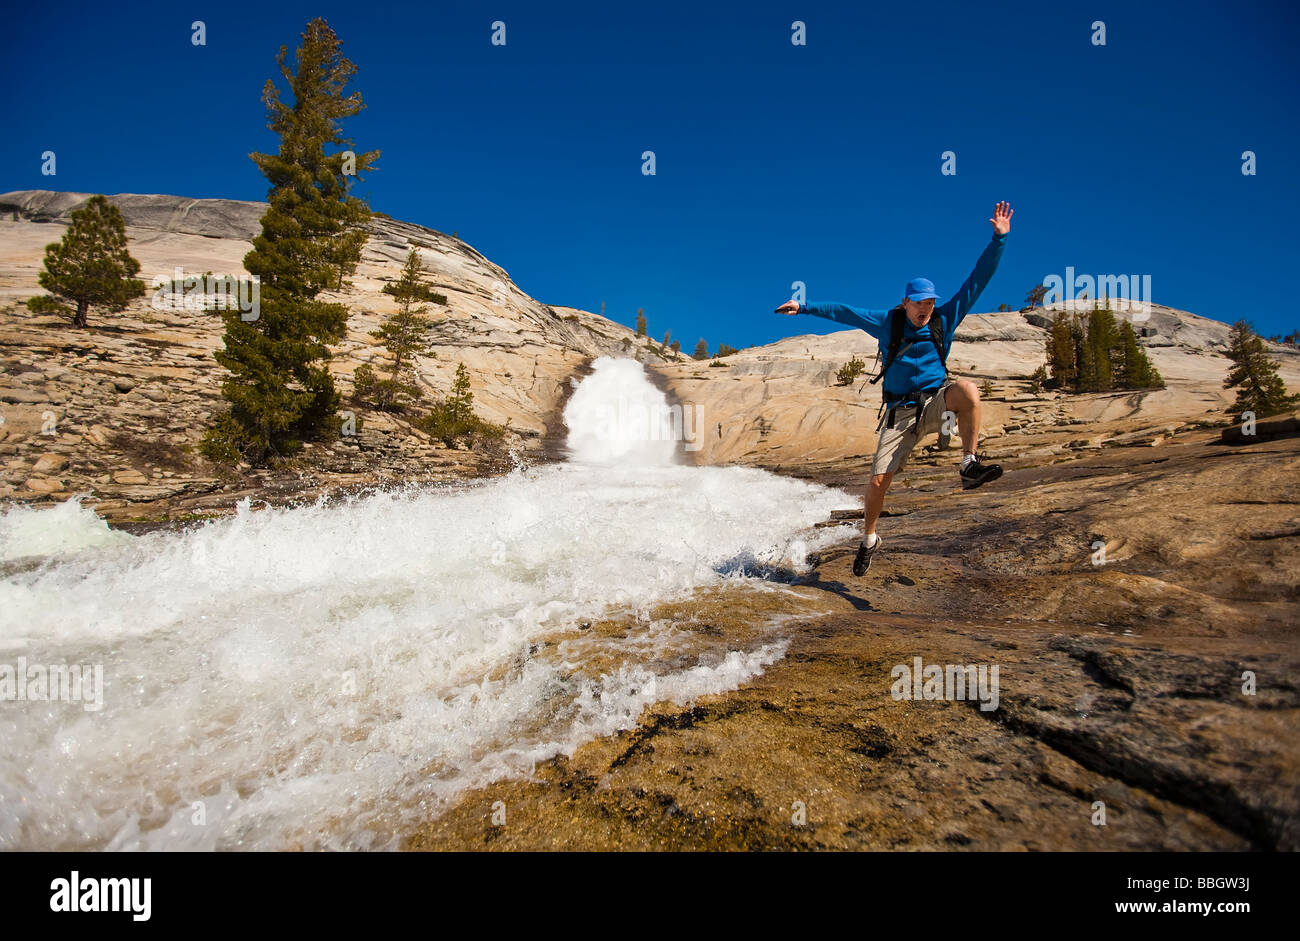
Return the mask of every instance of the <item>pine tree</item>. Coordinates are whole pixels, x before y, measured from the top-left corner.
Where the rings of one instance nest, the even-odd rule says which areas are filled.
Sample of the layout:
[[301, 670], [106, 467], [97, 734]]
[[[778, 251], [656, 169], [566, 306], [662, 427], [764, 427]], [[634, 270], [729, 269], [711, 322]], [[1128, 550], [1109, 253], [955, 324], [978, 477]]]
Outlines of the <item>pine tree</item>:
[[1035, 307], [1042, 303], [1047, 292], [1047, 288], [1040, 283], [1032, 288], [1026, 297], [1026, 305], [1031, 308]]
[[1111, 356], [1117, 334], [1113, 311], [1095, 308], [1089, 315], [1084, 346], [1086, 354], [1080, 370], [1080, 389], [1085, 392], [1110, 392], [1113, 386]]
[[1234, 365], [1224, 382], [1224, 389], [1237, 388], [1236, 400], [1228, 412], [1236, 416], [1245, 411], [1252, 411], [1258, 419], [1290, 410], [1300, 401], [1300, 394], [1288, 394], [1283, 381], [1278, 374], [1278, 365], [1268, 356], [1261, 337], [1257, 336], [1246, 321], [1239, 320], [1232, 326], [1227, 355]]
[[357, 228], [346, 232], [338, 238], [332, 254], [332, 265], [337, 271], [338, 278], [335, 289], [341, 291], [348, 282], [344, 279], [354, 273], [359, 263], [364, 246], [368, 238], [367, 232], [363, 229]]
[[1131, 323], [1126, 320], [1117, 323], [1112, 310], [1094, 309], [1085, 322], [1080, 315], [1067, 316], [1064, 312], [1058, 312], [1051, 325], [1047, 345], [1047, 360], [1051, 375], [1034, 373], [1043, 386], [1075, 392], [1102, 392], [1114, 389], [1153, 389], [1165, 387], [1165, 382], [1140, 345]]
[[417, 400], [423, 397], [411, 359], [418, 355], [426, 355], [432, 352], [426, 336], [432, 325], [427, 306], [413, 307], [415, 301], [430, 298], [432, 293], [420, 280], [421, 267], [417, 248], [411, 247], [401, 277], [388, 292], [398, 299], [399, 310], [387, 317], [382, 325], [370, 335], [383, 340], [385, 347], [394, 357], [391, 378], [378, 380], [368, 363], [358, 367], [353, 376], [358, 397], [382, 410], [401, 411], [405, 404], [404, 400]]
[[[339, 398], [326, 364], [331, 354], [326, 344], [340, 341], [346, 334], [347, 305], [319, 302], [315, 296], [340, 282], [358, 238], [353, 231], [370, 218], [366, 203], [347, 194], [351, 184], [347, 163], [353, 141], [342, 136], [337, 122], [364, 109], [360, 93], [343, 94], [357, 68], [340, 53], [341, 42], [321, 17], [309, 22], [298, 51], [296, 74], [286, 65], [287, 47], [282, 46], [276, 60], [293, 96], [293, 105], [285, 105], [273, 80], [268, 79], [263, 92], [270, 128], [280, 136], [279, 153], [250, 155], [271, 185], [261, 231], [243, 262], [250, 275], [260, 279], [260, 310], [257, 319], [245, 322], [238, 311], [223, 311], [225, 349], [213, 355], [230, 372], [221, 389], [231, 408], [206, 435], [203, 450], [214, 458], [232, 460], [241, 456], [256, 465], [298, 451], [303, 440], [324, 440], [336, 436]], [[380, 152], [373, 151], [353, 156], [356, 173], [365, 172]], [[327, 144], [344, 149], [326, 155]]]
[[458, 365], [451, 392], [446, 401], [448, 416], [454, 421], [461, 423], [467, 422], [473, 415], [473, 394], [470, 388], [468, 372], [463, 362]]
[[674, 340], [671, 345], [671, 348], [675, 356], [680, 354], [681, 346], [680, 341]]
[[1117, 331], [1113, 348], [1111, 352], [1112, 376], [1115, 388], [1122, 389], [1136, 388], [1132, 384], [1138, 370], [1137, 356], [1141, 353], [1137, 348], [1136, 335], [1128, 321], [1122, 320], [1117, 323]]
[[1078, 380], [1075, 339], [1072, 333], [1070, 320], [1063, 311], [1058, 311], [1051, 324], [1047, 346], [1048, 366], [1050, 373], [1050, 387], [1073, 390]]
[[1097, 352], [1081, 316], [1075, 314], [1074, 323], [1074, 331], [1075, 347], [1078, 352], [1079, 376], [1074, 383], [1075, 391], [1082, 393], [1095, 393], [1097, 389]]
[[636, 336], [644, 338], [647, 334], [647, 322], [642, 309], [638, 308], [637, 312], [636, 327]]
[[43, 269], [37, 282], [51, 294], [30, 299], [27, 306], [32, 311], [70, 316], [74, 327], [87, 328], [87, 313], [91, 307], [102, 308], [105, 312], [114, 313], [124, 310], [131, 300], [147, 293], [143, 281], [133, 279], [142, 266], [129, 254], [122, 213], [101, 194], [90, 198], [83, 207], [72, 212], [70, 225], [60, 242], [47, 244]]
[[1165, 382], [1138, 342], [1136, 332], [1129, 321], [1121, 321], [1119, 332], [1119, 353], [1117, 359], [1119, 365], [1116, 376], [1116, 387], [1126, 389], [1141, 389], [1164, 388]]
[[662, 347], [666, 349], [669, 347], [670, 343], [671, 334], [671, 330], [665, 331], [664, 337], [662, 343]]
[[692, 357], [697, 360], [700, 360], [708, 358], [708, 347], [706, 339], [701, 338], [698, 342]]
[[473, 398], [467, 369], [462, 361], [458, 365], [450, 394], [432, 407], [428, 414], [415, 423], [432, 436], [440, 439], [450, 448], [460, 436], [473, 433], [490, 438], [502, 438], [505, 429], [479, 418], [473, 411]]

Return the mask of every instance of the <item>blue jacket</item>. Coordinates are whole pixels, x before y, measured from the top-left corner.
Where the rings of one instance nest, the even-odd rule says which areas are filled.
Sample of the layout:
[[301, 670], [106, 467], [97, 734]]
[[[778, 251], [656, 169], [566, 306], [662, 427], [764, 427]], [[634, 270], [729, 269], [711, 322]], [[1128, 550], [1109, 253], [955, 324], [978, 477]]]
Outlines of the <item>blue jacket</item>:
[[[929, 322], [919, 330], [904, 316], [903, 351], [891, 365], [883, 379], [883, 393], [886, 400], [906, 399], [922, 391], [933, 391], [941, 386], [946, 373], [930, 337], [930, 329], [939, 317], [944, 327], [943, 348], [948, 354], [957, 327], [972, 308], [995, 272], [1005, 247], [1007, 234], [995, 234], [980, 256], [974, 269], [957, 293], [941, 306], [937, 306]], [[827, 318], [846, 325], [863, 329], [879, 342], [883, 359], [889, 339], [888, 310], [870, 310], [829, 302], [801, 304], [799, 312]]]

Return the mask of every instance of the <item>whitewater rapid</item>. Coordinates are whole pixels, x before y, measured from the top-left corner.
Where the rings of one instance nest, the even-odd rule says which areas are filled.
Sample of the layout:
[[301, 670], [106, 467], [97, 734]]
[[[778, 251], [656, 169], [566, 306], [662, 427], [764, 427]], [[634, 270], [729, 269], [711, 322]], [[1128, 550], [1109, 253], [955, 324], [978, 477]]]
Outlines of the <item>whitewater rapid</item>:
[[[232, 517], [179, 531], [133, 536], [111, 529], [76, 499], [47, 510], [12, 506], [0, 522], [0, 663], [102, 665], [102, 706], [93, 710], [78, 702], [0, 699], [0, 849], [392, 849], [410, 827], [437, 814], [467, 788], [531, 772], [537, 763], [634, 724], [644, 707], [662, 699], [680, 703], [735, 688], [784, 655], [786, 642], [775, 629], [749, 649], [700, 651], [690, 626], [648, 616], [649, 606], [726, 580], [759, 591], [781, 589], [763, 576], [777, 566], [800, 572], [804, 553], [844, 540], [843, 528], [809, 529], [854, 499], [845, 493], [747, 468], [686, 466], [678, 443], [620, 434], [610, 420], [619, 399], [667, 414], [666, 403], [635, 361], [601, 359], [573, 393], [568, 408], [571, 460], [468, 485], [392, 488], [336, 503], [256, 510], [245, 500]], [[622, 609], [633, 613], [625, 636], [592, 636], [590, 620]]]

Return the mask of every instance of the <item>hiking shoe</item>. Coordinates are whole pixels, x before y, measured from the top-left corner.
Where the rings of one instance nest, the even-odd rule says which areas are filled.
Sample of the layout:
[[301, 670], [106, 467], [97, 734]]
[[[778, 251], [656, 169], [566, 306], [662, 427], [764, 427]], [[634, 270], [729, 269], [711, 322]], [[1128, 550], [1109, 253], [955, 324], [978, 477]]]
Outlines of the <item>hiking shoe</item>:
[[963, 489], [974, 489], [985, 483], [995, 480], [1002, 475], [1002, 469], [1000, 465], [982, 463], [977, 453], [975, 460], [959, 470]]
[[854, 576], [860, 577], [866, 573], [870, 566], [874, 554], [879, 548], [881, 544], [881, 538], [877, 535], [876, 541], [871, 547], [867, 547], [864, 540], [860, 544], [853, 565], [852, 569]]

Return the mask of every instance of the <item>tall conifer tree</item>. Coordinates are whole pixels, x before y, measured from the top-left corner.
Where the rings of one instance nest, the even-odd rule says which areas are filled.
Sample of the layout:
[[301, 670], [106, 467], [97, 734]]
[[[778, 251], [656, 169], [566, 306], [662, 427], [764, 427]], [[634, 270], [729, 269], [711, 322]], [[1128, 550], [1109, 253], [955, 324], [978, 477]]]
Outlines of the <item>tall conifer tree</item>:
[[370, 335], [383, 340], [385, 347], [393, 357], [392, 373], [389, 379], [379, 379], [369, 364], [360, 365], [354, 372], [355, 389], [358, 397], [385, 411], [402, 411], [408, 401], [424, 398], [414, 367], [414, 356], [429, 355], [436, 357], [426, 337], [433, 321], [427, 316], [428, 306], [414, 306], [416, 301], [437, 299], [444, 303], [446, 298], [435, 294], [420, 279], [421, 267], [418, 249], [411, 247], [400, 279], [386, 291], [398, 299], [399, 309], [387, 317], [377, 330], [370, 331]]
[[[304, 440], [329, 440], [337, 436], [339, 397], [327, 367], [331, 355], [327, 345], [344, 339], [347, 319], [347, 305], [319, 302], [316, 295], [341, 283], [341, 273], [353, 265], [359, 239], [354, 231], [370, 217], [368, 205], [348, 193], [353, 175], [365, 172], [380, 152], [353, 153], [351, 139], [342, 137], [338, 122], [365, 108], [359, 92], [344, 93], [357, 67], [340, 54], [341, 43], [324, 19], [309, 22], [297, 53], [296, 72], [286, 66], [287, 47], [282, 46], [276, 59], [294, 102], [283, 103], [273, 80], [268, 79], [263, 92], [270, 128], [281, 138], [278, 154], [250, 154], [271, 185], [261, 230], [243, 264], [260, 282], [260, 311], [256, 319], [244, 321], [239, 311], [223, 311], [225, 349], [213, 355], [230, 372], [221, 389], [231, 408], [205, 437], [204, 449], [210, 456], [231, 460], [241, 456], [256, 466], [297, 451]], [[327, 155], [326, 146], [340, 148]]]
[[1300, 402], [1300, 394], [1288, 394], [1284, 382], [1278, 374], [1278, 365], [1268, 355], [1262, 340], [1245, 321], [1237, 321], [1232, 327], [1227, 355], [1234, 365], [1224, 382], [1225, 389], [1237, 389], [1236, 399], [1228, 414], [1238, 415], [1245, 411], [1251, 411], [1260, 418], [1291, 410]]

